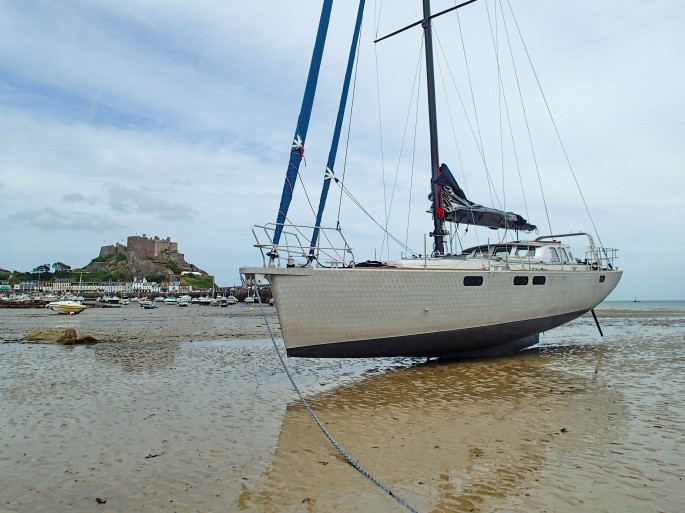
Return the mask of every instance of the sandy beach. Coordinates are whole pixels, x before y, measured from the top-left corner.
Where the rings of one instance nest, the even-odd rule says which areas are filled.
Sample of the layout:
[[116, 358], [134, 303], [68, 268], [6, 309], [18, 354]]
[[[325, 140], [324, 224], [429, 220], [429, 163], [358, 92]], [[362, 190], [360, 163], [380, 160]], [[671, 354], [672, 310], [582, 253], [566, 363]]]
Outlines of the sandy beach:
[[4, 321], [0, 333], [0, 340], [9, 341], [22, 341], [29, 329], [45, 329], [65, 327], [73, 327], [79, 335], [89, 335], [101, 341], [118, 342], [142, 341], [147, 342], [188, 342], [202, 340], [243, 339], [265, 338], [269, 336], [264, 318], [270, 323], [275, 336], [280, 336], [275, 308], [267, 305], [262, 307], [256, 305], [251, 309], [244, 304], [233, 305], [229, 308], [195, 306], [184, 308], [163, 305], [151, 310], [142, 309], [135, 304], [111, 308], [89, 308], [85, 313], [72, 316], [56, 314], [48, 309], [40, 309], [0, 310], [0, 317]]
[[[305, 512], [407, 511], [402, 505], [353, 468], [327, 440], [296, 395], [274, 349], [266, 324], [279, 336], [274, 308], [227, 307], [93, 309], [75, 316], [60, 316], [45, 310], [0, 310], [0, 483], [0, 511]], [[540, 346], [513, 356], [473, 361], [426, 361], [413, 359], [349, 360], [287, 359], [287, 365], [314, 412], [335, 439], [356, 462], [418, 512], [462, 512], [678, 512], [685, 509], [685, 375], [685, 311], [642, 308], [599, 311], [605, 335], [602, 339], [588, 316], [544, 335]], [[102, 341], [94, 345], [72, 346], [23, 342], [30, 329], [68, 326]]]

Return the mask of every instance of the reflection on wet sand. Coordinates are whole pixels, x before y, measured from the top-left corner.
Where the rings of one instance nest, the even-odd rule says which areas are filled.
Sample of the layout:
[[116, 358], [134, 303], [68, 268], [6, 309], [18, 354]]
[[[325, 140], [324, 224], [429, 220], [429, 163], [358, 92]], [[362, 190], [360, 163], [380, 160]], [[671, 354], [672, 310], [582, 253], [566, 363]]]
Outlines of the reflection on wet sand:
[[[609, 426], [626, 413], [620, 394], [589, 379], [547, 368], [548, 357], [534, 350], [521, 357], [491, 360], [424, 364], [371, 376], [345, 388], [323, 393], [310, 400], [310, 405], [335, 438], [360, 465], [420, 511], [490, 511], [501, 505], [509, 511], [543, 510], [532, 492], [540, 468], [566, 457], [581, 439], [586, 443], [606, 443], [613, 436]], [[264, 511], [363, 511], [391, 509], [393, 500], [350, 467], [328, 442], [300, 403], [287, 406], [273, 460], [262, 482], [253, 487], [245, 486], [240, 503]]]
[[[344, 462], [298, 403], [264, 328], [264, 319], [251, 317], [246, 309], [173, 309], [151, 311], [104, 309], [65, 319], [42, 311], [0, 310], [0, 511], [20, 512], [143, 511], [189, 513], [202, 511], [316, 512], [399, 511], [403, 508]], [[423, 513], [452, 511], [568, 513], [685, 512], [685, 373], [685, 309], [664, 314], [622, 312], [612, 317], [599, 314], [606, 336], [600, 340], [592, 317], [582, 318], [543, 335], [539, 349], [503, 359], [424, 364], [412, 359], [350, 360], [287, 359], [296, 381], [332, 434], [361, 465]], [[55, 326], [65, 323], [108, 342], [92, 346], [69, 347], [19, 342], [30, 329]]]

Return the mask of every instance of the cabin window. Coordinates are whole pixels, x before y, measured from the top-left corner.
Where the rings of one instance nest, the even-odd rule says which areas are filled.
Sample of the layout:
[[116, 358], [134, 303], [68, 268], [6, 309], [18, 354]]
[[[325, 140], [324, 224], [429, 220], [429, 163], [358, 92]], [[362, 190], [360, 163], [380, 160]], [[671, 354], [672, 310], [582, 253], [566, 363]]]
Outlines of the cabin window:
[[544, 276], [534, 276], [532, 281], [533, 285], [544, 285], [546, 281], [546, 277]]
[[497, 258], [501, 258], [503, 259], [508, 257], [510, 252], [510, 248], [505, 246], [500, 246], [495, 248], [493, 252], [493, 257]]
[[513, 281], [514, 285], [527, 285], [529, 280], [527, 276], [516, 276]]
[[566, 249], [560, 248], [562, 263], [567, 263], [569, 260], [569, 256], [568, 258], [566, 251], [564, 250]]
[[549, 248], [550, 256], [550, 262], [560, 262], [560, 259], [558, 254], [556, 248], [551, 247]]
[[605, 275], [600, 275], [599, 280], [600, 283], [603, 283], [605, 280]]
[[535, 254], [535, 249], [528, 246], [519, 246], [516, 250], [516, 256], [521, 257], [533, 257]]
[[463, 282], [465, 287], [466, 286], [481, 286], [483, 283], [483, 277], [481, 276], [465, 276]]

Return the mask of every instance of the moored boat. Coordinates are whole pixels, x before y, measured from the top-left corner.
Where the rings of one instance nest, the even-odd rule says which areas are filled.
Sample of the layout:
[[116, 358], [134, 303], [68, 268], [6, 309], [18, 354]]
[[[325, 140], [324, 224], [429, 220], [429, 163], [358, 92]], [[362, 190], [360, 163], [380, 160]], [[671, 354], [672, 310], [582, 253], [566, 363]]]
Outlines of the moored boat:
[[53, 301], [47, 304], [46, 307], [51, 309], [55, 312], [59, 314], [77, 314], [82, 312], [87, 309], [87, 306], [79, 302], [70, 300], [63, 300], [61, 301]]
[[154, 300], [143, 300], [139, 301], [139, 306], [144, 309], [152, 309], [156, 308], [156, 301]]
[[[386, 230], [390, 212], [385, 213], [385, 225], [374, 220], [383, 230], [383, 244], [391, 240], [412, 257], [358, 261], [339, 227], [325, 229], [321, 221], [328, 189], [334, 183], [347, 197], [352, 195], [335, 173], [335, 157], [357, 45], [363, 1], [360, 5], [330, 151], [316, 220], [309, 226], [291, 224], [288, 209], [298, 177], [332, 3], [325, 0], [301, 110], [293, 140], [276, 223], [255, 227], [253, 232], [262, 255], [262, 265], [239, 269], [251, 291], [270, 282], [288, 355], [310, 357], [374, 357], [397, 356], [444, 357], [478, 357], [515, 351], [537, 344], [541, 332], [557, 327], [594, 309], [616, 287], [623, 273], [616, 266], [616, 249], [605, 247], [587, 232], [560, 233], [552, 231], [548, 213], [549, 234], [523, 241], [518, 234], [541, 231], [519, 214], [470, 201], [447, 166], [439, 161], [432, 34], [433, 18], [475, 2], [471, 0], [432, 16], [429, 0], [423, 0], [423, 18], [405, 28], [423, 27], [428, 108], [430, 203], [432, 249], [419, 255]], [[470, 227], [493, 229], [481, 241], [496, 237], [495, 243], [479, 244], [465, 251], [449, 250], [454, 241], [459, 248]], [[574, 257], [569, 240], [583, 243], [582, 258]], [[482, 147], [476, 142], [487, 180], [491, 182]]]

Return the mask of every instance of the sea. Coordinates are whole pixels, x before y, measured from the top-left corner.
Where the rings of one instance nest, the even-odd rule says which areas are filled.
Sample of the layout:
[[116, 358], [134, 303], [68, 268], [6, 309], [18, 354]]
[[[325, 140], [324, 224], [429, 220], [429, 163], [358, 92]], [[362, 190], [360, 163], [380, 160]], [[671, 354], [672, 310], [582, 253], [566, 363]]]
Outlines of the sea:
[[[189, 307], [94, 309], [70, 318], [47, 311], [0, 309], [0, 512], [371, 512], [685, 512], [685, 302], [679, 301], [603, 302], [596, 310], [603, 337], [589, 314], [541, 336], [540, 345], [513, 355], [476, 360], [376, 359], [289, 359], [284, 357], [275, 314], [237, 304], [235, 308]], [[59, 326], [97, 334], [100, 344], [72, 346], [26, 342], [22, 335], [35, 328]]]

